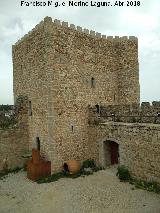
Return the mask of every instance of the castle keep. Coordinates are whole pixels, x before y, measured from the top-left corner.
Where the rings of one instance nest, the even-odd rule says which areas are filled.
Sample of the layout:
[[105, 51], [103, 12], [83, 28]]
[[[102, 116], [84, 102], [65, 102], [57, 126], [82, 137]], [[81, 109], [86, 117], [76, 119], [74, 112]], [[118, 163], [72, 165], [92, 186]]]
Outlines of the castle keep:
[[[51, 17], [46, 17], [42, 22], [13, 46], [13, 62], [14, 94], [15, 102], [21, 96], [26, 97], [28, 114], [27, 118], [28, 130], [28, 149], [39, 146], [42, 154], [46, 159], [51, 161], [52, 173], [61, 170], [63, 164], [66, 160], [73, 159], [83, 161], [90, 158], [95, 160], [97, 164], [105, 166], [116, 163], [126, 164], [133, 174], [146, 179], [152, 177], [159, 181], [160, 174], [159, 157], [154, 160], [154, 154], [160, 152], [158, 148], [160, 145], [160, 130], [158, 114], [160, 107], [159, 101], [154, 104], [155, 111], [151, 110], [149, 114], [141, 113], [145, 107], [140, 108], [139, 64], [138, 61], [138, 40], [135, 36], [125, 37], [114, 37], [102, 35], [99, 33], [78, 27], [72, 24], [69, 27], [67, 22], [61, 22], [57, 20], [52, 21]], [[121, 115], [126, 118], [131, 115], [136, 119], [128, 120], [113, 120], [113, 116], [116, 118]], [[114, 157], [109, 149], [112, 147], [120, 154]], [[153, 155], [150, 159], [145, 150], [150, 151]], [[143, 120], [148, 114], [149, 122]], [[148, 137], [151, 133], [153, 137], [148, 142]], [[153, 163], [156, 169], [149, 170]], [[140, 121], [136, 116], [143, 118]], [[152, 124], [155, 120], [156, 115], [156, 124]]]

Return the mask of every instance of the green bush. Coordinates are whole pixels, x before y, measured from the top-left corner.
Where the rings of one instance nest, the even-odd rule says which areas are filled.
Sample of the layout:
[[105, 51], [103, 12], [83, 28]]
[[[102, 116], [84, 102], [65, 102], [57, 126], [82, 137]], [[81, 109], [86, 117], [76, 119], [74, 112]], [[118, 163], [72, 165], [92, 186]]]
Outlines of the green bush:
[[17, 120], [12, 116], [10, 117], [4, 117], [4, 118], [0, 120], [0, 128], [4, 129], [8, 129], [7, 128], [15, 126], [17, 124]]
[[5, 111], [6, 112], [10, 110], [12, 110], [13, 106], [14, 105], [7, 105], [9, 104], [5, 105], [1, 104], [3, 105], [0, 105], [0, 111]]
[[118, 176], [121, 181], [127, 181], [131, 180], [131, 176], [127, 168], [123, 165], [122, 166], [118, 166], [118, 170], [116, 175]]
[[94, 161], [95, 160], [89, 159], [88, 159], [84, 161], [82, 167], [83, 168], [92, 168], [96, 167], [96, 165]]
[[106, 169], [105, 168], [101, 166], [97, 166], [93, 168], [92, 167], [93, 172], [97, 172], [98, 171]]

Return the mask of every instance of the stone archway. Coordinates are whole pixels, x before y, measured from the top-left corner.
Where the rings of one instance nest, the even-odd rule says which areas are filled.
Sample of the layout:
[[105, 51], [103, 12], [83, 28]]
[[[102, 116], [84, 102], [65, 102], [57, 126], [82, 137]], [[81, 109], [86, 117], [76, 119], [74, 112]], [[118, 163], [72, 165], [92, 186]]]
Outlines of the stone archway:
[[112, 165], [119, 164], [119, 143], [118, 143], [113, 140], [103, 140], [103, 142], [101, 142], [100, 150], [99, 155], [100, 153], [99, 159], [102, 166], [105, 167]]

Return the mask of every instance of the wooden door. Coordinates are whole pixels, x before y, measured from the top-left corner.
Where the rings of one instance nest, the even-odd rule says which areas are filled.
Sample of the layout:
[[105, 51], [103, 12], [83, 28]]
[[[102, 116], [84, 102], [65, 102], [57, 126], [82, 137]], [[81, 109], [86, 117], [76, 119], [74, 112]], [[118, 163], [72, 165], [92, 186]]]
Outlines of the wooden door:
[[112, 166], [114, 164], [118, 164], [118, 159], [119, 155], [118, 150], [118, 144], [114, 142], [111, 141], [110, 143], [110, 147], [111, 161]]

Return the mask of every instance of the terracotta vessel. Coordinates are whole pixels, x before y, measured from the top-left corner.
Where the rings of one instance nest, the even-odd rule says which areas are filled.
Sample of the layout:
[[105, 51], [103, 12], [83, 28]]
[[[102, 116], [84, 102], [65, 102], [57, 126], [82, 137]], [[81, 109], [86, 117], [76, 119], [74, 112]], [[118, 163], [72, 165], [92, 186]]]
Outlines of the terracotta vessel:
[[37, 164], [34, 164], [31, 159], [29, 162], [28, 160], [27, 169], [27, 178], [34, 181], [38, 180], [40, 178], [47, 177], [51, 175], [51, 162], [47, 161], [41, 161]]
[[75, 174], [79, 172], [81, 168], [80, 163], [78, 161], [74, 160], [68, 160], [70, 161], [66, 161], [63, 165], [64, 171], [66, 171], [67, 173], [67, 171], [71, 174]]
[[42, 159], [41, 160], [40, 151], [36, 149], [32, 149], [32, 159], [28, 160], [27, 165], [27, 177], [31, 180], [35, 181], [39, 179], [40, 178], [47, 177], [51, 175], [51, 163], [50, 161], [46, 161]]

